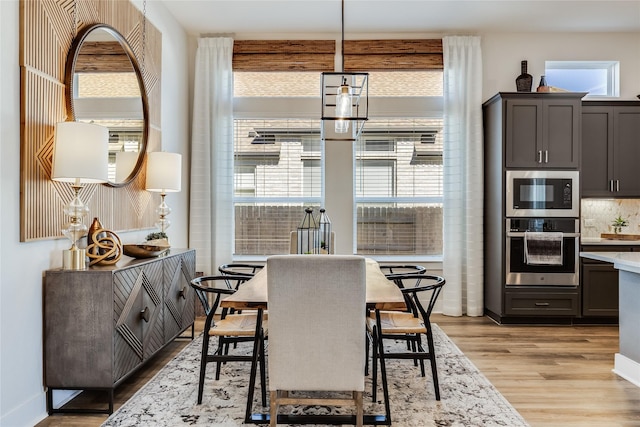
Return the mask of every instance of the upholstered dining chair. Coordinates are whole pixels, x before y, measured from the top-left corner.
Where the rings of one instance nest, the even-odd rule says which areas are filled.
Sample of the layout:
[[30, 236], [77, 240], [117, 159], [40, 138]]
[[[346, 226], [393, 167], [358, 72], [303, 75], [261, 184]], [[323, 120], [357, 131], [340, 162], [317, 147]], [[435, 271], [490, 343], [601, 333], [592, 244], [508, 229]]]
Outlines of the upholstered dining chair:
[[[327, 405], [331, 406], [356, 405], [355, 423], [361, 427], [363, 420], [364, 365], [365, 361], [366, 266], [364, 258], [359, 256], [325, 255], [278, 255], [267, 258], [269, 326], [269, 359], [268, 363], [270, 407], [270, 426], [276, 426], [280, 405]], [[329, 392], [319, 396], [317, 392]]]
[[[376, 401], [377, 381], [377, 364], [380, 357], [387, 359], [412, 359], [420, 364], [421, 375], [425, 377], [424, 359], [430, 361], [436, 400], [440, 400], [440, 395], [435, 352], [430, 316], [443, 286], [446, 282], [443, 277], [434, 275], [409, 273], [403, 276], [396, 276], [397, 279], [401, 279], [404, 286], [401, 290], [409, 303], [410, 312], [394, 311], [379, 311], [380, 324], [373, 314], [367, 317], [367, 333], [373, 348], [372, 363], [373, 367], [372, 380], [372, 400]], [[399, 351], [389, 352], [385, 347], [384, 356], [380, 354], [378, 346], [378, 339], [385, 340], [407, 340], [407, 351]], [[427, 350], [425, 350], [422, 341], [422, 334], [426, 337]], [[421, 296], [428, 301], [425, 308]], [[382, 381], [386, 381], [384, 375]]]
[[[202, 404], [203, 391], [206, 368], [207, 363], [216, 363], [215, 379], [219, 381], [221, 365], [227, 362], [252, 362], [252, 355], [229, 354], [229, 344], [241, 342], [254, 342], [256, 332], [256, 313], [246, 314], [228, 314], [228, 308], [222, 308], [219, 321], [215, 319], [221, 299], [237, 291], [228, 287], [227, 276], [218, 275], [216, 276], [203, 276], [195, 278], [190, 283], [203, 307], [206, 317], [204, 326], [199, 378], [197, 403]], [[259, 364], [261, 384], [262, 405], [266, 407], [266, 378], [264, 342], [267, 335], [267, 321], [263, 320], [262, 329], [259, 333]], [[212, 354], [209, 350], [211, 338], [218, 338], [217, 348]], [[243, 276], [237, 275], [238, 279], [249, 280], [252, 276]]]

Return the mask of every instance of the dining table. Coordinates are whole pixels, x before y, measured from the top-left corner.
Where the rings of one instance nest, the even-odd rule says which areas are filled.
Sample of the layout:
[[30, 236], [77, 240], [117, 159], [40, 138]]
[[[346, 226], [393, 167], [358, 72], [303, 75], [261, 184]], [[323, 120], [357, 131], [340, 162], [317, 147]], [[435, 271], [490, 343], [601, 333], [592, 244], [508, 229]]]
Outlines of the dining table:
[[[232, 308], [236, 310], [245, 310], [250, 309], [257, 310], [256, 333], [252, 353], [252, 358], [245, 414], [245, 423], [262, 424], [270, 422], [268, 410], [264, 413], [252, 413], [260, 342], [258, 333], [262, 327], [263, 313], [268, 309], [267, 274], [267, 266], [249, 280], [239, 286], [236, 292], [221, 301], [221, 307]], [[403, 311], [407, 309], [404, 297], [399, 287], [392, 281], [387, 278], [381, 270], [378, 262], [370, 258], [365, 258], [366, 270], [366, 302], [367, 312], [374, 312], [376, 317], [378, 330], [382, 330], [379, 315], [381, 310]], [[356, 416], [344, 415], [304, 416], [296, 415], [278, 414], [278, 423], [289, 424], [353, 424]], [[364, 425], [391, 425], [389, 394], [386, 380], [382, 380], [385, 414], [364, 414]], [[377, 343], [380, 354], [380, 371], [382, 378], [386, 379], [386, 370], [384, 354], [384, 348], [381, 338]]]

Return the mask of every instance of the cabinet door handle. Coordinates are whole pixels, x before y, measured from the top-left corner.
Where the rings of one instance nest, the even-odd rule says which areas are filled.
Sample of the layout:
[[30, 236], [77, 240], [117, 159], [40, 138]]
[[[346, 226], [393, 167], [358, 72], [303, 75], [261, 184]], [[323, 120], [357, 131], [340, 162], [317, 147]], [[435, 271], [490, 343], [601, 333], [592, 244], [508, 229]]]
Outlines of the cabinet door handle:
[[619, 192], [620, 191], [619, 180], [616, 180], [616, 192]]
[[148, 323], [150, 318], [150, 310], [147, 305], [140, 313], [140, 318], [144, 320], [144, 321]]
[[614, 191], [614, 183], [613, 185], [614, 181], [612, 180], [610, 180], [609, 183], [609, 191], [612, 192]]
[[178, 291], [178, 296], [182, 298], [182, 299], [186, 299], [186, 287], [184, 287]]
[[545, 152], [545, 158], [544, 163], [548, 163], [548, 150], [543, 151]]
[[536, 162], [541, 163], [542, 163], [542, 150], [539, 150], [538, 153], [538, 161]]
[[535, 306], [542, 307], [546, 307], [550, 305], [548, 302], [537, 302], [536, 301]]

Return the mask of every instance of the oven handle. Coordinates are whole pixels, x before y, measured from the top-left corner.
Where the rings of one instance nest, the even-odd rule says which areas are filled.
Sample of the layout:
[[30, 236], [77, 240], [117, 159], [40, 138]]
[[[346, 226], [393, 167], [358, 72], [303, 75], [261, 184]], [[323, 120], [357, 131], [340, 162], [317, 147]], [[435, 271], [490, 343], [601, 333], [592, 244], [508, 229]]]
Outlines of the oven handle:
[[[526, 233], [522, 232], [507, 232], [507, 237], [524, 237]], [[563, 233], [563, 237], [571, 238], [574, 237], [579, 237], [580, 235], [580, 233]]]

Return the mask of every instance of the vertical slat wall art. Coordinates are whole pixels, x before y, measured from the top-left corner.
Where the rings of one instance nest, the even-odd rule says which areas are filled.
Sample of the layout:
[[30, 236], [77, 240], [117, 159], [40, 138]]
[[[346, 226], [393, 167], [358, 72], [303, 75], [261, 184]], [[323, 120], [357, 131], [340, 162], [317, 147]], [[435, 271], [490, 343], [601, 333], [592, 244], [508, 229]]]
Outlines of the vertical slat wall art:
[[[63, 208], [74, 196], [68, 184], [51, 181], [53, 142], [55, 123], [67, 120], [65, 105], [65, 62], [75, 36], [84, 27], [98, 23], [108, 24], [121, 33], [130, 45], [142, 69], [149, 105], [149, 137], [147, 149], [153, 151], [161, 149], [161, 90], [161, 34], [147, 19], [146, 28], [144, 64], [142, 60], [142, 32], [143, 14], [128, 1], [116, 0], [20, 0], [21, 127], [21, 211], [20, 240], [28, 241], [61, 237], [61, 228], [70, 220], [64, 215]], [[85, 218], [85, 224], [89, 224], [92, 217], [99, 217], [103, 226], [117, 232], [152, 227], [156, 219], [155, 208], [160, 202], [159, 197], [145, 191], [145, 164], [132, 182], [125, 186], [87, 185], [80, 192], [81, 199], [90, 207], [90, 218]]]

